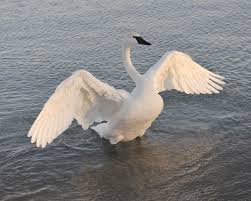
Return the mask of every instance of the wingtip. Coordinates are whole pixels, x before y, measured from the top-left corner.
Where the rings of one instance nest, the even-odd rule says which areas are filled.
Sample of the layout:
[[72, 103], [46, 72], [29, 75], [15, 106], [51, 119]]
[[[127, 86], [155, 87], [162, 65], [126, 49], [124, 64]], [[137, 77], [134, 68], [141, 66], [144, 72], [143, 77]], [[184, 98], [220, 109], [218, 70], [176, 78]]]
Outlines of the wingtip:
[[32, 137], [32, 134], [31, 129], [30, 129], [27, 135], [27, 137]]
[[217, 78], [224, 80], [225, 78], [225, 77], [217, 74]]
[[35, 145], [35, 147], [39, 148], [43, 148], [42, 149], [46, 147], [47, 146], [47, 142], [44, 143], [40, 141], [37, 139], [38, 140], [32, 139], [31, 138], [31, 143]]
[[210, 71], [210, 75], [214, 76], [214, 77], [222, 80], [226, 78], [225, 77], [218, 74], [214, 73]]
[[38, 149], [41, 145], [41, 141], [40, 143], [39, 137], [36, 141], [36, 147], [38, 147]]
[[30, 141], [32, 144], [36, 142], [34, 138], [31, 138], [31, 141]]

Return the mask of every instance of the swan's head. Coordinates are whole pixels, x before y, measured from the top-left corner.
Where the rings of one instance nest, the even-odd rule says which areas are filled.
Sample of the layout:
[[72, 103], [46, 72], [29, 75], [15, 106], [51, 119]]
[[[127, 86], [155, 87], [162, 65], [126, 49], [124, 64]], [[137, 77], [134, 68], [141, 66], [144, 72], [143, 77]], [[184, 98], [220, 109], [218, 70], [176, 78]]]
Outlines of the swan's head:
[[143, 39], [140, 35], [141, 34], [139, 34], [135, 32], [131, 32], [127, 34], [124, 39], [124, 44], [131, 46], [135, 46], [139, 44], [142, 45], [151, 45], [150, 43]]

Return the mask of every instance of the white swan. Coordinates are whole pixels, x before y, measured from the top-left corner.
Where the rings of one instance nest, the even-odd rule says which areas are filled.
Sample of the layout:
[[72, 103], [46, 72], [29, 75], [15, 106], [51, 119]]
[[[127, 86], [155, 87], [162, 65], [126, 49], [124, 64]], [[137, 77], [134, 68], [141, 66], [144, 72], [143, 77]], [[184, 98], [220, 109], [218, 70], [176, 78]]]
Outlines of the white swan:
[[59, 135], [68, 128], [74, 119], [86, 130], [95, 122], [107, 121], [106, 123], [102, 123], [92, 128], [102, 137], [108, 139], [110, 143], [115, 144], [121, 141], [128, 141], [144, 134], [146, 130], [158, 116], [163, 108], [163, 100], [158, 93], [162, 91], [175, 89], [188, 94], [208, 94], [217, 93], [223, 89], [220, 85], [224, 84], [223, 77], [209, 71], [197, 64], [187, 55], [183, 53], [175, 51], [166, 54], [151, 68], [143, 75], [138, 73], [132, 64], [130, 57], [130, 49], [137, 44], [151, 45], [147, 42], [137, 33], [128, 33], [124, 39], [122, 49], [123, 61], [127, 72], [136, 85], [131, 94], [123, 90], [116, 89], [97, 79], [91, 74], [83, 69], [75, 72], [60, 84], [44, 106], [28, 133], [32, 143], [36, 142], [36, 146], [44, 148], [48, 144], [49, 144]]

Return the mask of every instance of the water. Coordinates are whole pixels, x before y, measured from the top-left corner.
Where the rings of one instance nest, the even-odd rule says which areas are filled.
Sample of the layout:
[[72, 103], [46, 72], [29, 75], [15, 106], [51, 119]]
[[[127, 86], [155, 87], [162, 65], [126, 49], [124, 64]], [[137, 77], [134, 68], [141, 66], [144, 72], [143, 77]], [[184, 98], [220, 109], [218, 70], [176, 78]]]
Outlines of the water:
[[[2, 0], [0, 4], [0, 128], [0, 200], [158, 200], [251, 200], [251, 125], [250, 121], [251, 109], [251, 19], [250, 15], [251, 5], [250, 0], [221, 0], [193, 1], [171, 0], [145, 1], [141, 0], [117, 1], [106, 0], [102, 1], [60, 0]], [[36, 149], [25, 136], [40, 110], [57, 85], [74, 71], [82, 68], [88, 70], [98, 78], [114, 86], [131, 91], [134, 86], [124, 69], [121, 60], [121, 37], [128, 31], [138, 31], [153, 45], [149, 47], [137, 47], [132, 52], [133, 61], [138, 70], [142, 73], [152, 66], [165, 52], [175, 49], [190, 54], [197, 62], [226, 77], [227, 83], [223, 92], [217, 95], [187, 95], [176, 92], [168, 92], [162, 93], [165, 103], [164, 110], [142, 139], [120, 144], [114, 146], [101, 139], [91, 130], [84, 131], [75, 123], [68, 130], [45, 149]]]

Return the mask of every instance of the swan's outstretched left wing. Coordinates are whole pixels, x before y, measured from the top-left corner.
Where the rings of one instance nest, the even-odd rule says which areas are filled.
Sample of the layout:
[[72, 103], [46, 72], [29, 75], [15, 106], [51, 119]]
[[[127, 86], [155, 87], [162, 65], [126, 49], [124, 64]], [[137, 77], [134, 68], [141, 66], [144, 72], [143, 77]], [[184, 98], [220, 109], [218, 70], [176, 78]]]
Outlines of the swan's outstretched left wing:
[[60, 84], [44, 106], [42, 110], [33, 124], [28, 134], [28, 137], [32, 137], [31, 141], [32, 143], [36, 142], [36, 147], [44, 147], [69, 127], [74, 118], [85, 130], [95, 121], [109, 120], [120, 108], [127, 95], [125, 91], [117, 90], [105, 83], [104, 83], [97, 79], [90, 73], [84, 70], [79, 70], [72, 75]]
[[221, 81], [225, 78], [216, 74], [200, 66], [200, 65], [193, 61], [191, 57], [186, 54], [177, 51], [173, 51], [173, 52], [165, 54], [146, 74], [149, 78], [153, 80], [155, 87], [158, 92], [175, 89], [179, 91], [184, 92], [188, 94], [206, 94], [219, 93], [219, 91], [223, 89], [221, 85], [225, 84], [225, 82]]

